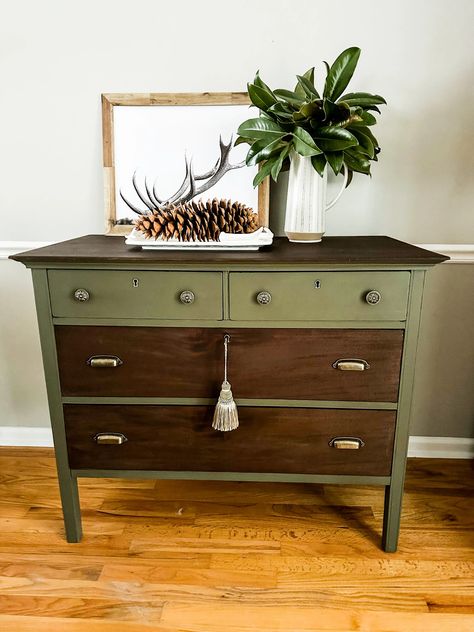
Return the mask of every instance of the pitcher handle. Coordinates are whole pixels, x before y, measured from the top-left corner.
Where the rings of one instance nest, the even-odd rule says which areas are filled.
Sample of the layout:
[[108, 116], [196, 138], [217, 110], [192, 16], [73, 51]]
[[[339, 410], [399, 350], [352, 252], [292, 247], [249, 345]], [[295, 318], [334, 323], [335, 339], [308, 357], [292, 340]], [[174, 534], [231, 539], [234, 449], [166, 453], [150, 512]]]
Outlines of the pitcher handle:
[[341, 189], [339, 191], [335, 197], [330, 203], [326, 205], [326, 211], [330, 209], [334, 206], [341, 196], [346, 186], [348, 178], [348, 169], [346, 165], [344, 165], [344, 177]]

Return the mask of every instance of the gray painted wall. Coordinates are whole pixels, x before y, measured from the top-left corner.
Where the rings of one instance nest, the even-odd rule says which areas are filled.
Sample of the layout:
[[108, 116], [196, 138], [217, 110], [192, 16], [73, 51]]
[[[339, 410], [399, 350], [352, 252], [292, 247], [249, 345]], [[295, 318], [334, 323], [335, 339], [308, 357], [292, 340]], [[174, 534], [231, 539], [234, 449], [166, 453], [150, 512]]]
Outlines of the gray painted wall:
[[[352, 87], [378, 92], [388, 99], [377, 133], [384, 151], [371, 179], [358, 176], [328, 217], [328, 234], [386, 234], [415, 243], [465, 243], [474, 241], [472, 202], [474, 198], [474, 155], [471, 148], [473, 91], [471, 46], [474, 5], [471, 0], [401, 0], [391, 3], [368, 0], [344, 4], [317, 0], [258, 2], [250, 0], [229, 3], [213, 0], [167, 2], [155, 0], [85, 0], [76, 4], [59, 0], [19, 0], [4, 10], [0, 24], [0, 128], [2, 148], [0, 155], [0, 242], [24, 240], [57, 241], [82, 234], [103, 231], [100, 92], [241, 91], [258, 67], [268, 84], [292, 87], [294, 75], [314, 65], [322, 76], [321, 59], [333, 60], [344, 47], [357, 44], [364, 50]], [[429, 274], [415, 398], [414, 435], [472, 436], [473, 397], [472, 392], [472, 266], [452, 265], [436, 269]], [[48, 424], [44, 388], [29, 275], [19, 264], [0, 260], [0, 396], [3, 425], [44, 426]], [[272, 192], [272, 225], [281, 223], [285, 187], [284, 179]]]

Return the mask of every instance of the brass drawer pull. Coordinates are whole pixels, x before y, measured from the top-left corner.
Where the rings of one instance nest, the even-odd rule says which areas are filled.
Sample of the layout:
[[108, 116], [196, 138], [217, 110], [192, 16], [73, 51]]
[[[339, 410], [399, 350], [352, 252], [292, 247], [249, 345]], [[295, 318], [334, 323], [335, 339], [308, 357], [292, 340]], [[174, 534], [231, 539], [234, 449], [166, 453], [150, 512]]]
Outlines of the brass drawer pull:
[[256, 299], [258, 304], [261, 305], [265, 305], [269, 304], [272, 300], [272, 295], [267, 291], [262, 291], [257, 294]]
[[105, 355], [97, 356], [92, 356], [87, 360], [87, 364], [93, 368], [114, 368], [119, 366], [123, 364], [123, 361], [117, 356], [110, 355], [110, 356]]
[[368, 362], [362, 359], [339, 359], [332, 364], [333, 368], [338, 370], [345, 371], [362, 371], [370, 369], [370, 366]]
[[90, 296], [89, 292], [85, 289], [81, 288], [75, 290], [74, 295], [75, 300], [79, 302], [85, 302], [89, 300]]
[[355, 437], [335, 437], [329, 441], [329, 446], [338, 449], [359, 449], [365, 446], [365, 444], [363, 440], [359, 438]]
[[180, 293], [179, 298], [181, 303], [184, 304], [190, 304], [194, 303], [195, 299], [195, 293], [189, 290], [185, 290]]
[[94, 440], [97, 444], [102, 445], [120, 445], [124, 443], [128, 440], [126, 436], [122, 433], [115, 433], [99, 433], [94, 436]]

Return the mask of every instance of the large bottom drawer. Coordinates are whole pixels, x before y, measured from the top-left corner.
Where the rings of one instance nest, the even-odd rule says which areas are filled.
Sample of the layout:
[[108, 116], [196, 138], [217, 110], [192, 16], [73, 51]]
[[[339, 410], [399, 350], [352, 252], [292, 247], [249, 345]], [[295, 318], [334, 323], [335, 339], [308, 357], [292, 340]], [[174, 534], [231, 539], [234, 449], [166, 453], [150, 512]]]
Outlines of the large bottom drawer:
[[[204, 406], [99, 405], [65, 405], [64, 409], [70, 468], [230, 472], [368, 475], [390, 476], [396, 412], [392, 411], [249, 407], [239, 407], [240, 427], [232, 432], [215, 432], [211, 426], [214, 407]], [[338, 437], [353, 437], [361, 439], [364, 445], [358, 449], [342, 449], [331, 447], [331, 441]], [[98, 433], [121, 433], [127, 438], [121, 445], [100, 444], [94, 439]]]

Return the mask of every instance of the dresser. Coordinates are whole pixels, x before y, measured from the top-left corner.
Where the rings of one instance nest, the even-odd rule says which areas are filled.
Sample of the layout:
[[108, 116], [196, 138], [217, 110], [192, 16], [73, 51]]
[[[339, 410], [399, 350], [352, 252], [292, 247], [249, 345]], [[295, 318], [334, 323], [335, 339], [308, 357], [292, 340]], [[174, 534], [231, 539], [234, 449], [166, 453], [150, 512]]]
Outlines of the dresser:
[[[290, 244], [284, 237], [258, 252], [144, 251], [126, 246], [122, 237], [91, 235], [13, 256], [32, 269], [34, 287], [67, 541], [81, 540], [81, 518], [77, 481], [79, 477], [159, 478], [378, 485], [385, 488], [382, 548], [390, 552], [397, 548], [423, 287], [426, 269], [448, 258], [387, 237], [326, 237], [321, 244]], [[229, 335], [229, 378], [239, 411], [239, 427], [229, 433], [212, 430], [213, 413], [223, 377], [225, 333]]]

